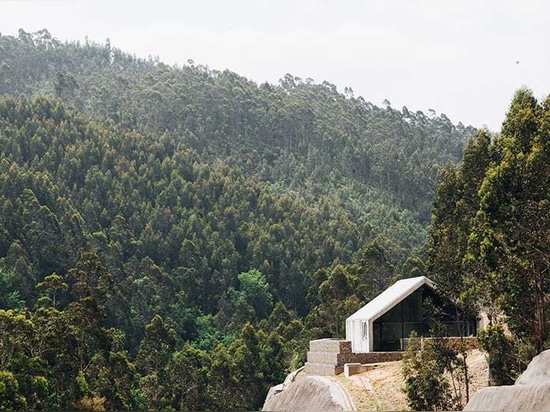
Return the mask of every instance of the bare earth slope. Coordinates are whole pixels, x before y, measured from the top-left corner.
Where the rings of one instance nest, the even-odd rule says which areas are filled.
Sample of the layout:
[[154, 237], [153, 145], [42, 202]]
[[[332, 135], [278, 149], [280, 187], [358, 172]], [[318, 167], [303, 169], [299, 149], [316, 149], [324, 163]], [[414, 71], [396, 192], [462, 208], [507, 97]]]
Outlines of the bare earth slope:
[[[401, 361], [377, 364], [369, 371], [347, 378], [342, 374], [336, 377], [317, 377], [304, 375], [303, 372], [297, 374], [294, 382], [287, 380], [284, 390], [267, 398], [263, 408], [264, 411], [295, 411], [318, 410], [331, 411], [354, 410], [408, 410], [406, 397], [403, 391], [404, 383], [401, 371]], [[485, 356], [480, 350], [474, 350], [469, 353], [468, 362], [471, 378], [471, 394], [488, 384], [488, 368]], [[349, 394], [349, 401], [345, 401], [346, 397], [342, 392]], [[334, 386], [341, 387], [340, 391], [335, 390]], [[332, 386], [327, 382], [333, 382]]]

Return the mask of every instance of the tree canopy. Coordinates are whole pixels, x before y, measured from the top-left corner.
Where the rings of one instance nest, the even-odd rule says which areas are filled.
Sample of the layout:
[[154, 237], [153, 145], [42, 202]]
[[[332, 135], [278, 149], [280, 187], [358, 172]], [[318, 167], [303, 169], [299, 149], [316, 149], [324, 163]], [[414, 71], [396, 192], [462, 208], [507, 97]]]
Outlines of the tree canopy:
[[[430, 251], [428, 269], [446, 292], [469, 308], [487, 310], [494, 329], [484, 335], [490, 355], [500, 358], [493, 364], [509, 370], [510, 359], [504, 361], [501, 355], [511, 356], [510, 344], [502, 334], [502, 323], [506, 323], [513, 336], [518, 353], [522, 354], [516, 362], [515, 373], [521, 372], [521, 362], [527, 361], [529, 356], [548, 348], [549, 329], [548, 325], [549, 261], [550, 256], [549, 241], [549, 208], [550, 196], [546, 183], [550, 175], [550, 98], [538, 103], [530, 90], [524, 88], [516, 92], [499, 135], [491, 139], [486, 132], [480, 132], [466, 147], [462, 164], [457, 168], [448, 168], [442, 176], [436, 198], [429, 238]], [[506, 376], [508, 382], [514, 377]]]

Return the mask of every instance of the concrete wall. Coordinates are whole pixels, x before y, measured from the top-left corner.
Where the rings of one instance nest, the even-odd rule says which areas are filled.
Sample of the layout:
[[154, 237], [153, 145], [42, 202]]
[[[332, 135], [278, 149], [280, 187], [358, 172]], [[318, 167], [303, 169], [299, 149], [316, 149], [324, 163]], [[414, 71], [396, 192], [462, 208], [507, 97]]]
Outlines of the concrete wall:
[[370, 370], [375, 366], [371, 365], [363, 365], [359, 363], [346, 363], [344, 366], [344, 375], [345, 377], [349, 377], [353, 375], [362, 373]]

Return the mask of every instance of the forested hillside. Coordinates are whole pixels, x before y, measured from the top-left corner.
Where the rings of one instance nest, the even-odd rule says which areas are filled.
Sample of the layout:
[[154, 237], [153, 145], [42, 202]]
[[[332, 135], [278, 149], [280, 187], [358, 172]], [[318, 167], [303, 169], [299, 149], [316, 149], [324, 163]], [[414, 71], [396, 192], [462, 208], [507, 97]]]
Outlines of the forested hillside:
[[3, 342], [0, 348], [0, 408], [217, 409], [253, 409], [261, 405], [268, 387], [281, 381], [287, 371], [302, 363], [309, 338], [342, 335], [344, 318], [383, 289], [393, 278], [421, 273], [424, 264], [416, 256], [425, 238], [438, 174], [445, 164], [458, 162], [467, 139], [476, 130], [452, 124], [446, 116], [376, 107], [347, 89], [343, 95], [327, 82], [321, 84], [287, 75], [277, 85], [257, 84], [229, 71], [220, 72], [189, 62], [183, 67], [169, 67], [157, 60], [140, 60], [108, 45], [60, 43], [45, 30], [31, 35], [21, 30], [18, 37], [0, 35], [0, 327]]

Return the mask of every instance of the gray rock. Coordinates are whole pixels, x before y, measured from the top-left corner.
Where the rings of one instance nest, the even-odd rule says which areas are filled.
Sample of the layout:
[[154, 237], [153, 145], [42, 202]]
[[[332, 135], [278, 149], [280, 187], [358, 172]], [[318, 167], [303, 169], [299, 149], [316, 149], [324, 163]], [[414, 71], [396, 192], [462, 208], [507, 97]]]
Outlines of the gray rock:
[[515, 385], [542, 385], [550, 382], [550, 350], [547, 350], [534, 357], [523, 374], [516, 380]]
[[550, 350], [547, 350], [533, 358], [525, 372], [517, 379], [514, 385], [495, 387], [487, 387], [476, 392], [464, 409], [466, 411], [485, 411], [528, 410], [533, 411], [550, 410]]
[[262, 411], [350, 411], [355, 409], [347, 391], [336, 382], [328, 377], [322, 376], [306, 376], [287, 385], [274, 387], [271, 389], [263, 406]]
[[550, 411], [550, 383], [540, 385], [532, 386], [519, 385], [483, 388], [476, 392], [464, 409], [464, 411]]

